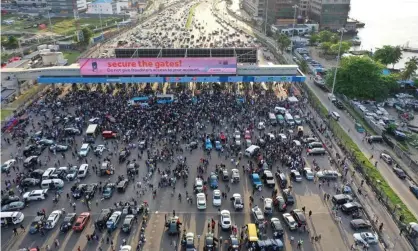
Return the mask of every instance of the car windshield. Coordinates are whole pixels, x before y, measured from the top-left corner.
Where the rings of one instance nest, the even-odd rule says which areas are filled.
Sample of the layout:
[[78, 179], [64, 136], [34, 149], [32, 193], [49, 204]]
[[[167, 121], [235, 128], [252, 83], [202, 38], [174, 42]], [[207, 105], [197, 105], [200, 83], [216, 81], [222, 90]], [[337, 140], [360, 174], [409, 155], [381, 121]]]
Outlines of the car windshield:
[[214, 195], [214, 199], [219, 200], [217, 199], [221, 199], [220, 195], [216, 194], [218, 195]]

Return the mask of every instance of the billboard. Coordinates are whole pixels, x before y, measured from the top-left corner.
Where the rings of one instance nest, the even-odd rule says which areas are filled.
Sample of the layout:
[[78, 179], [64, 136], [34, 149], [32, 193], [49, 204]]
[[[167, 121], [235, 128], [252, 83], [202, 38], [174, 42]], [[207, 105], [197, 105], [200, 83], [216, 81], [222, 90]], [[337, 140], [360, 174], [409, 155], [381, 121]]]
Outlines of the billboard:
[[230, 75], [236, 74], [237, 64], [236, 58], [232, 57], [218, 57], [214, 58], [95, 58], [79, 59], [80, 67], [80, 71], [81, 75], [132, 75], [213, 75]]

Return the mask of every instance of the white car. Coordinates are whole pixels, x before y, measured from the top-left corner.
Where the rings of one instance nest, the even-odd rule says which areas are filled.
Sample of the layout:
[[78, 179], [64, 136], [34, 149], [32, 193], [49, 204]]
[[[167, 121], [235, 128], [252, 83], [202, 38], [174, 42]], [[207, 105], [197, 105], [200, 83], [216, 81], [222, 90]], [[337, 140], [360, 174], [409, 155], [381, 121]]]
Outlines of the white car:
[[391, 157], [391, 156], [385, 153], [381, 153], [380, 156], [380, 158], [384, 160], [386, 163], [390, 165], [390, 163], [391, 165], [393, 161]]
[[77, 176], [78, 171], [78, 167], [76, 166], [72, 166], [69, 170], [68, 175], [67, 173], [66, 178], [69, 182], [70, 181], [74, 180]]
[[284, 213], [283, 216], [284, 220], [288, 226], [290, 230], [296, 230], [297, 228], [297, 223], [293, 217], [290, 213]]
[[106, 149], [107, 148], [103, 145], [98, 145], [94, 151], [94, 153], [101, 155], [103, 154], [103, 153]]
[[196, 195], [197, 199], [197, 209], [202, 210], [206, 209], [206, 198], [204, 193], [199, 193]]
[[260, 130], [264, 130], [265, 128], [265, 123], [263, 122], [259, 122], [257, 126], [258, 129]]
[[48, 189], [44, 189], [42, 190], [34, 190], [30, 192], [27, 192], [23, 194], [23, 199], [26, 201], [43, 200], [47, 198], [48, 196], [49, 195], [47, 193]]
[[238, 141], [241, 139], [241, 135], [239, 131], [235, 131], [234, 136], [235, 140], [239, 140]]
[[281, 133], [277, 135], [279, 136], [279, 137], [282, 142], [286, 142], [287, 140], [287, 136], [285, 134]]
[[54, 210], [49, 216], [46, 222], [45, 228], [48, 229], [53, 229], [56, 225], [60, 218], [62, 214], [62, 211], [60, 210]]
[[272, 214], [273, 212], [273, 200], [270, 198], [265, 198], [264, 201], [264, 214]]
[[308, 180], [314, 180], [314, 174], [311, 168], [304, 168], [305, 179], [306, 178]]
[[221, 228], [224, 229], [230, 229], [231, 227], [231, 216], [229, 211], [227, 210], [222, 210], [221, 213]]
[[199, 193], [203, 192], [203, 180], [199, 178], [197, 178], [196, 177], [195, 182], [194, 188], [197, 193]]
[[221, 206], [221, 191], [219, 190], [214, 190], [213, 193], [213, 205], [216, 206]]
[[293, 180], [297, 182], [301, 182], [302, 181], [302, 177], [299, 171], [295, 170], [291, 170], [291, 176]]
[[263, 223], [265, 219], [264, 216], [263, 212], [261, 210], [258, 206], [254, 206], [251, 210], [252, 210], [253, 217], [254, 217], [257, 224], [262, 223]]
[[356, 243], [369, 244], [378, 244], [378, 235], [370, 232], [362, 232], [360, 233], [355, 233], [353, 234], [354, 240]]
[[234, 209], [237, 210], [235, 211], [241, 210], [245, 207], [244, 206], [243, 200], [240, 194], [239, 193], [235, 193], [235, 195], [234, 193], [231, 199], [233, 202]]
[[121, 247], [119, 251], [131, 251], [132, 249], [133, 248], [129, 245], [125, 245]]
[[238, 169], [232, 169], [231, 171], [232, 175], [230, 176], [232, 176], [232, 180], [235, 182], [239, 181], [240, 180], [240, 176], [239, 171]]
[[3, 172], [8, 171], [11, 167], [15, 165], [16, 161], [15, 159], [12, 159], [8, 160], [5, 162], [4, 163], [1, 167], [1, 171]]
[[90, 145], [86, 143], [82, 145], [80, 151], [79, 150], [79, 155], [82, 157], [86, 157], [88, 154], [90, 150]]

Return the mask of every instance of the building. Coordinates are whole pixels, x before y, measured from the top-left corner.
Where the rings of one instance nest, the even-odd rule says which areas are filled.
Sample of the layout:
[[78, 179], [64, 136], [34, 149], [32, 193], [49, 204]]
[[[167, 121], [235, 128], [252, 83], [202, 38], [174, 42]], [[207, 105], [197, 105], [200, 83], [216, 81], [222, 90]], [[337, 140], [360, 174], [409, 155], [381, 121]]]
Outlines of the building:
[[76, 4], [78, 12], [83, 12], [87, 10], [87, 4], [86, 0], [74, 0], [75, 2], [74, 4], [72, 0], [47, 0], [47, 5], [51, 8], [51, 12], [53, 13], [64, 14], [73, 14], [74, 12], [74, 6], [72, 5]]
[[24, 0], [15, 0], [15, 1], [18, 7], [19, 6], [27, 6], [29, 5], [39, 7], [37, 6], [45, 7], [47, 4], [47, 0], [30, 0], [32, 1]]
[[112, 1], [114, 0], [98, 0], [88, 4], [87, 13], [90, 14], [108, 14], [110, 15], [115, 14], [119, 14], [123, 13], [126, 9], [130, 7], [128, 0]]
[[243, 0], [242, 6], [243, 8], [249, 15], [255, 19], [257, 19], [262, 18], [265, 14], [264, 2], [267, 0]]
[[[293, 19], [295, 14], [293, 6], [300, 3], [298, 1], [304, 1], [308, 2], [310, 0], [243, 0], [243, 6], [244, 10], [248, 13], [255, 19], [265, 19], [267, 14], [268, 23], [272, 24], [276, 23], [276, 19]], [[265, 9], [267, 5], [267, 10]]]
[[320, 29], [337, 30], [341, 28], [346, 26], [349, 12], [350, 8], [350, 0], [311, 0], [310, 4], [310, 8], [309, 17], [314, 20], [320, 24]]

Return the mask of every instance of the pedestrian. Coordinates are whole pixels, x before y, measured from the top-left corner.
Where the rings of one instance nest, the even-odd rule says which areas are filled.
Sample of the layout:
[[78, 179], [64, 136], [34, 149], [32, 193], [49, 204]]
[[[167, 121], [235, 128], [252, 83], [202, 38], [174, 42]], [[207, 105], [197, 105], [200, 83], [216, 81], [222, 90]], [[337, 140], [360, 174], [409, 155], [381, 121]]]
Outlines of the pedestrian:
[[25, 228], [22, 223], [21, 225], [20, 223], [20, 229], [24, 232], [25, 232]]
[[309, 217], [313, 216], [312, 215], [312, 211], [310, 209], [309, 213]]

